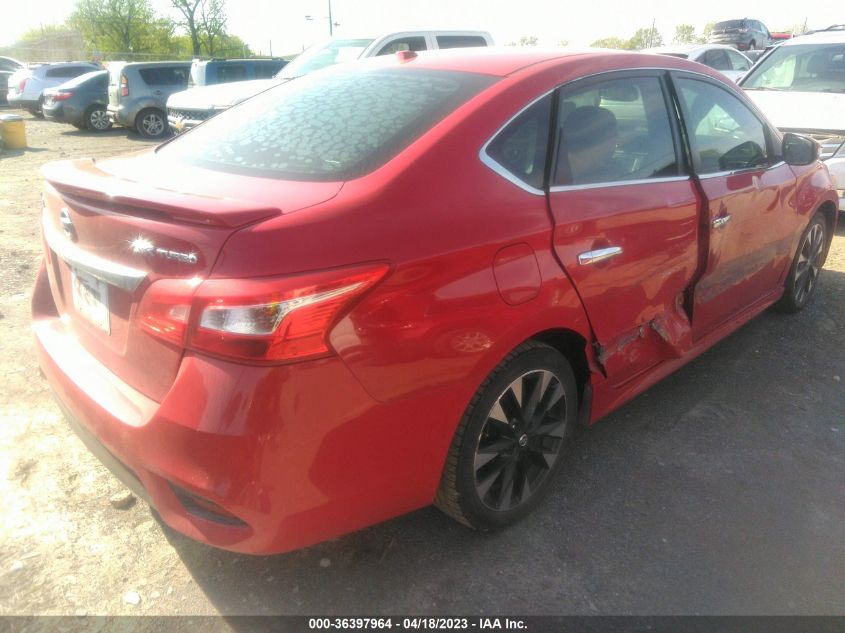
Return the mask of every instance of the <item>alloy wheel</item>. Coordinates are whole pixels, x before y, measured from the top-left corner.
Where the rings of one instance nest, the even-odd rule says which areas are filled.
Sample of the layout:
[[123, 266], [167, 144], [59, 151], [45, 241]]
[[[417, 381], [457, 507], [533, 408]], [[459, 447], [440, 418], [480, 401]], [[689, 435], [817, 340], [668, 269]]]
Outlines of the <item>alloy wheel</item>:
[[92, 128], [96, 130], [105, 130], [109, 128], [111, 124], [105, 109], [94, 109], [89, 116], [89, 123]]
[[796, 304], [803, 304], [812, 292], [821, 268], [824, 252], [824, 227], [819, 223], [815, 223], [805, 237], [801, 245], [795, 271], [794, 291]]
[[476, 446], [474, 466], [476, 493], [483, 504], [489, 508], [500, 511], [510, 510], [524, 503], [538, 490], [559, 457], [566, 431], [566, 411], [565, 390], [559, 379], [549, 370], [535, 370], [522, 375], [513, 381], [494, 403], [481, 430]]
[[164, 130], [164, 121], [160, 115], [153, 113], [148, 113], [143, 117], [141, 125], [145, 135], [153, 137], [160, 136]]

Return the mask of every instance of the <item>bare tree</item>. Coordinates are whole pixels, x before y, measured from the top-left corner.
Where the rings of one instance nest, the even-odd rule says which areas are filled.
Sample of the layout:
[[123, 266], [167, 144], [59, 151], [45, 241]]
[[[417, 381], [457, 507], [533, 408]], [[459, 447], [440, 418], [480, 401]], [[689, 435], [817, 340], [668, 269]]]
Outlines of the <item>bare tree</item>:
[[197, 15], [199, 6], [202, 0], [171, 0], [171, 5], [181, 13], [183, 19], [178, 21], [179, 26], [183, 27], [187, 30], [191, 40], [192, 52], [194, 56], [199, 56], [201, 52], [201, 42]]
[[226, 34], [227, 21], [224, 0], [200, 0], [199, 10], [199, 22], [200, 38], [205, 47], [207, 54], [213, 56], [218, 50], [220, 42]]

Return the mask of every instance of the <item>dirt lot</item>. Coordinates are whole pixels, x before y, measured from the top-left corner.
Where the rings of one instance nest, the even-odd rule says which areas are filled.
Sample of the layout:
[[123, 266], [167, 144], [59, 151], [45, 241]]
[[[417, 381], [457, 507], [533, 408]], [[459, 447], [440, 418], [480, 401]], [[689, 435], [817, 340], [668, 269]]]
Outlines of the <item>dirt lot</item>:
[[97, 135], [26, 117], [30, 150], [0, 154], [0, 318], [2, 390], [0, 394], [0, 614], [506, 613], [533, 614], [842, 614], [845, 610], [845, 232], [840, 228], [814, 304], [797, 317], [766, 314], [589, 431], [583, 432], [550, 500], [531, 517], [510, 531], [486, 535], [471, 533], [431, 508], [304, 551], [276, 557], [248, 557], [211, 549], [188, 540], [159, 525], [142, 502], [120, 511], [108, 501], [121, 487], [74, 436], [63, 421], [36, 366], [29, 335], [29, 294], [39, 259], [39, 166], [52, 159], [88, 156], [102, 157], [143, 148], [146, 143], [122, 130]]

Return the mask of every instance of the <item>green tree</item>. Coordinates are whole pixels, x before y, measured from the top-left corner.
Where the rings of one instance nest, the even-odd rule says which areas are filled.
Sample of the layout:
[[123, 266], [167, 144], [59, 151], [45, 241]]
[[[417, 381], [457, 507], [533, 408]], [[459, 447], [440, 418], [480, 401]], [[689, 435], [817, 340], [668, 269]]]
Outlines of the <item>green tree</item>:
[[75, 10], [69, 19], [69, 24], [81, 32], [88, 48], [106, 53], [119, 52], [129, 57], [134, 53], [149, 52], [151, 44], [151, 36], [157, 27], [153, 10], [147, 0], [78, 0]]
[[618, 37], [605, 37], [597, 40], [591, 43], [590, 47], [600, 48], [624, 50], [629, 48], [629, 41], [623, 39]]
[[712, 31], [715, 25], [715, 22], [708, 22], [704, 27], [702, 34], [696, 38], [696, 43], [707, 43], [711, 37]]
[[569, 40], [565, 39], [563, 39], [559, 41], [557, 45], [560, 47], [568, 47], [569, 45]]
[[650, 27], [646, 28], [639, 28], [628, 42], [628, 48], [632, 50], [640, 50], [663, 45], [663, 40], [661, 35], [656, 28]]
[[688, 44], [696, 42], [695, 29], [692, 25], [684, 24], [675, 26], [675, 34], [673, 39], [673, 43], [678, 44]]
[[537, 46], [538, 40], [537, 36], [521, 36], [518, 43], [519, 46]]

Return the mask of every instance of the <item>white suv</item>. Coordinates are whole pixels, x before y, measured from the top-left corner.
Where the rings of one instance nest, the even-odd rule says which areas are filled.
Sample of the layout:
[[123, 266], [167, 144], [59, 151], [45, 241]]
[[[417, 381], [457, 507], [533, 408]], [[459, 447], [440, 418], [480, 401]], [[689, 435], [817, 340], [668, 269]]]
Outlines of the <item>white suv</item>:
[[8, 88], [7, 97], [9, 105], [24, 108], [37, 115], [41, 114], [42, 97], [45, 89], [55, 87], [83, 74], [101, 69], [98, 65], [88, 62], [64, 62], [58, 63], [45, 64], [35, 67], [18, 70], [8, 80]]
[[839, 210], [845, 213], [845, 27], [832, 27], [825, 30], [787, 40], [763, 56], [739, 84], [767, 116], [781, 131], [798, 132], [815, 138], [821, 145], [821, 157], [838, 182]]
[[218, 113], [283, 81], [295, 78], [325, 67], [357, 59], [392, 54], [403, 51], [421, 51], [438, 49], [494, 46], [490, 33], [479, 31], [437, 31], [395, 32], [377, 37], [336, 37], [310, 47], [283, 68], [274, 78], [198, 87], [171, 95], [167, 100], [168, 121], [172, 131], [178, 133], [195, 126]]

